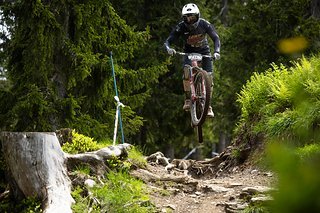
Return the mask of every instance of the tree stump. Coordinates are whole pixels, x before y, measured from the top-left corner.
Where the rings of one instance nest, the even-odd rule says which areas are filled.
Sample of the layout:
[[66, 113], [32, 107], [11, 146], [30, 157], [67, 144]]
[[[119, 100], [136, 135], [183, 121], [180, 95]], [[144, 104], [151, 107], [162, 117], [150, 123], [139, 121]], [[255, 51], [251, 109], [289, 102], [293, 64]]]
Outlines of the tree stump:
[[32, 196], [37, 196], [42, 202], [42, 208], [45, 213], [54, 213], [61, 212], [65, 213], [72, 212], [71, 207], [74, 201], [71, 195], [71, 181], [68, 175], [68, 168], [73, 168], [82, 163], [88, 164], [95, 169], [97, 175], [102, 175], [106, 170], [105, 160], [128, 155], [126, 149], [131, 148], [131, 144], [120, 144], [116, 146], [106, 147], [96, 151], [79, 154], [71, 155], [63, 152], [55, 132], [1, 132], [0, 139], [2, 146], [3, 155], [7, 166], [9, 179], [10, 189], [16, 199]]
[[71, 190], [71, 183], [66, 170], [64, 153], [61, 148], [55, 133], [25, 132], [2, 132], [1, 137], [4, 158], [7, 166], [10, 178], [10, 187], [15, 197], [22, 197], [21, 192], [25, 197], [36, 196], [42, 200], [43, 209], [45, 213], [64, 212], [71, 212], [71, 206], [74, 201], [70, 194]]

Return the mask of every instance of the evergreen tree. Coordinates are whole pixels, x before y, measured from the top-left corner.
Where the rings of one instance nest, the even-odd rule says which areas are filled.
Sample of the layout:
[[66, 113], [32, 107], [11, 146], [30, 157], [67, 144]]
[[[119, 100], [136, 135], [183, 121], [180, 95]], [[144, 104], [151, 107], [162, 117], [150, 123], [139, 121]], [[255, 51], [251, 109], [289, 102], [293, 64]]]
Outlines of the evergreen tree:
[[8, 106], [5, 110], [1, 108], [1, 117], [4, 122], [1, 123], [1, 129], [16, 131], [52, 131], [59, 128], [68, 127], [74, 128], [83, 133], [98, 138], [110, 138], [113, 131], [115, 108], [115, 102], [113, 97], [115, 93], [110, 60], [111, 51], [115, 60], [115, 71], [120, 99], [126, 106], [123, 110], [122, 116], [126, 135], [134, 134], [142, 124], [142, 118], [136, 115], [135, 110], [141, 107], [146, 99], [150, 94], [150, 86], [156, 82], [159, 75], [165, 71], [162, 65], [150, 67], [139, 67], [135, 69], [125, 66], [132, 61], [136, 52], [141, 50], [148, 40], [148, 31], [136, 31], [125, 22], [115, 11], [109, 1], [96, 0], [82, 1], [71, 1], [53, 0], [45, 1], [33, 0], [31, 1], [19, 1], [7, 4], [5, 10], [11, 11], [14, 16], [15, 26], [10, 43], [8, 72], [9, 78], [13, 85], [10, 91], [1, 102]]

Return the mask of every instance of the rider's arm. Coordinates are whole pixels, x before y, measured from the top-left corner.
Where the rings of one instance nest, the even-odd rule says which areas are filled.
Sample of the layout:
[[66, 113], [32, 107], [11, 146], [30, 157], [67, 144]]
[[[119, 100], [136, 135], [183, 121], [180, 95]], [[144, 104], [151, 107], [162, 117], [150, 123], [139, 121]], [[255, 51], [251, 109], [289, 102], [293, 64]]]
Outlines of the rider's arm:
[[216, 31], [214, 27], [208, 22], [207, 23], [207, 33], [213, 41], [214, 43], [214, 52], [219, 53], [220, 53], [220, 40], [219, 36]]
[[170, 46], [172, 43], [173, 42], [179, 37], [181, 33], [181, 29], [180, 24], [182, 23], [179, 23], [170, 33], [168, 38], [165, 41], [164, 45], [166, 49], [170, 48]]
[[165, 40], [164, 47], [167, 49], [171, 48], [170, 47], [170, 45], [174, 39], [174, 37], [170, 34], [168, 38]]

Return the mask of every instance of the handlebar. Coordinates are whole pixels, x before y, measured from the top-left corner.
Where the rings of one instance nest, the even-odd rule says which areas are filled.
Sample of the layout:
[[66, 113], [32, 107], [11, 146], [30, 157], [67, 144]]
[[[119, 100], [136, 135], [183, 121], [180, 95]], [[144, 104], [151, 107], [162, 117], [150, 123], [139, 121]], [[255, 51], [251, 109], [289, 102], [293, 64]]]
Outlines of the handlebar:
[[204, 57], [211, 58], [215, 59], [215, 57], [210, 55], [205, 55], [198, 53], [188, 53], [176, 51], [175, 54], [186, 56], [190, 57], [188, 58], [190, 59], [201, 60], [203, 56]]

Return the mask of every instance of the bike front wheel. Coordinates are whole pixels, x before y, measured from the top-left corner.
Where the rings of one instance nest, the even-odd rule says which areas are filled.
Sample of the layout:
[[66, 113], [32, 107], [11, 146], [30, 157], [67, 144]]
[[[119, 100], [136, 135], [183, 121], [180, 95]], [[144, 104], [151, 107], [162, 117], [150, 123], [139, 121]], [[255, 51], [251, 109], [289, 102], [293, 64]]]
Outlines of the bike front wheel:
[[190, 110], [191, 116], [192, 125], [194, 126], [198, 126], [203, 124], [206, 118], [209, 106], [210, 106], [210, 99], [211, 87], [210, 85], [211, 83], [208, 76], [207, 72], [203, 70], [199, 70], [195, 76], [194, 77], [194, 87], [195, 95], [196, 96], [192, 97]]

